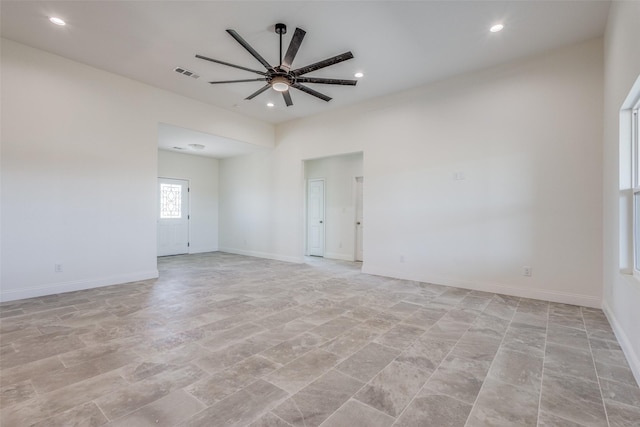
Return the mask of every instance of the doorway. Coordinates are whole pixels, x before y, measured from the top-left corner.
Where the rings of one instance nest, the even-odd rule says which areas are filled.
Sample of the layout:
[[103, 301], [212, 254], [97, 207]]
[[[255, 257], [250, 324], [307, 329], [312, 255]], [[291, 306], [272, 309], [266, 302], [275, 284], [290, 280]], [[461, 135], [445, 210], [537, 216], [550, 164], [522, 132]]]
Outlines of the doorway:
[[305, 255], [323, 256], [323, 258], [349, 261], [353, 262], [357, 256], [356, 244], [358, 233], [364, 229], [357, 230], [356, 223], [359, 219], [362, 226], [362, 203], [360, 203], [360, 214], [356, 215], [357, 195], [357, 186], [363, 183], [363, 179], [358, 183], [356, 178], [364, 176], [363, 167], [363, 152], [357, 152], [332, 156], [303, 160], [304, 180], [301, 186], [304, 190], [302, 198], [304, 216], [303, 229], [304, 242], [301, 249]]
[[157, 255], [162, 256], [184, 254], [188, 253], [189, 249], [189, 182], [185, 180], [162, 178], [158, 178], [158, 203], [157, 207], [158, 211], [157, 230]]
[[324, 256], [324, 250], [325, 228], [324, 224], [325, 208], [325, 179], [308, 179], [307, 196], [307, 254], [311, 256]]

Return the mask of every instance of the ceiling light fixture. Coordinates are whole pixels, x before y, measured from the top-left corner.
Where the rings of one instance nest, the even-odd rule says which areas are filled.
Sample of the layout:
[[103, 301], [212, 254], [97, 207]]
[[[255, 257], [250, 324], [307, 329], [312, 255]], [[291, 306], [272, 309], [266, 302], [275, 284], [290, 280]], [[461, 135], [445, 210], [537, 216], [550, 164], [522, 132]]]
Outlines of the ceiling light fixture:
[[60, 26], [65, 26], [66, 24], [66, 22], [60, 18], [56, 17], [49, 17], [49, 21], [54, 24]]
[[365, 75], [361, 72], [356, 72], [354, 75], [355, 78], [361, 78]]
[[268, 102], [266, 105], [268, 106], [266, 107], [272, 108], [276, 105], [272, 102]]
[[202, 150], [206, 147], [205, 146], [201, 144], [191, 143], [187, 145], [194, 150]]
[[275, 76], [271, 81], [271, 85], [273, 89], [279, 92], [284, 92], [288, 90], [290, 85], [289, 79], [283, 76]]
[[491, 32], [494, 33], [501, 31], [504, 27], [504, 25], [502, 24], [494, 24], [490, 29]]
[[210, 81], [209, 84], [220, 84], [246, 82], [261, 81], [267, 83], [244, 99], [250, 100], [271, 88], [280, 93], [287, 107], [293, 105], [290, 88], [295, 89], [329, 103], [332, 98], [303, 84], [305, 83], [355, 86], [358, 80], [336, 79], [306, 76], [306, 74], [328, 67], [353, 58], [353, 54], [349, 51], [339, 55], [299, 68], [293, 68], [294, 60], [306, 34], [304, 30], [297, 27], [287, 49], [283, 53], [283, 36], [286, 32], [286, 25], [282, 23], [277, 23], [274, 28], [280, 39], [280, 46], [279, 65], [271, 65], [245, 40], [234, 29], [227, 29], [227, 33], [231, 36], [260, 63], [266, 68], [266, 72], [252, 69], [196, 54], [196, 58], [259, 74], [260, 78], [219, 81]]

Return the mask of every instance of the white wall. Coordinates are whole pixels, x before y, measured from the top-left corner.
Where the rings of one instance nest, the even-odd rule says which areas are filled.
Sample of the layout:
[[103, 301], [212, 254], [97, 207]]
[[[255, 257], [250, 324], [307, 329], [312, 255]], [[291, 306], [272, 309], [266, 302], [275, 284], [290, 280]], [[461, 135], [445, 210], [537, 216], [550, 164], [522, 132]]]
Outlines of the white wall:
[[[298, 221], [287, 226], [286, 221], [290, 219], [288, 209], [301, 214], [303, 205], [302, 176], [303, 167], [302, 160], [289, 165], [294, 171], [279, 171], [274, 165], [274, 156], [268, 151], [243, 156], [221, 159], [219, 165], [220, 204], [219, 217], [219, 250], [227, 252], [294, 262], [303, 262], [302, 250], [303, 240], [301, 232], [302, 222]], [[283, 182], [277, 185], [286, 187], [288, 191], [277, 193], [272, 190], [282, 175], [286, 176], [290, 173], [295, 174], [300, 182]], [[289, 197], [291, 190], [296, 194], [295, 200]], [[296, 249], [290, 250], [290, 245]]]
[[214, 251], [218, 251], [218, 160], [214, 158], [172, 152], [164, 150], [158, 150], [158, 177], [189, 180], [189, 203], [190, 218], [189, 225], [189, 253], [198, 253]]
[[[221, 161], [221, 247], [265, 254], [275, 258], [301, 260], [303, 244], [303, 177], [302, 160], [333, 155], [363, 151], [366, 182], [364, 206], [367, 224], [364, 237], [364, 272], [599, 307], [602, 293], [602, 165], [601, 161], [603, 56], [601, 39], [553, 51], [537, 57], [465, 75], [341, 110], [277, 126], [277, 148], [270, 153]], [[521, 276], [524, 265], [533, 267], [533, 277]], [[453, 173], [464, 173], [465, 180], [453, 180]], [[240, 222], [234, 214], [248, 216]], [[251, 197], [260, 193], [260, 202]]]
[[355, 260], [355, 177], [363, 176], [363, 157], [361, 152], [347, 155], [335, 156], [320, 159], [306, 160], [305, 165], [305, 176], [306, 180], [323, 178], [325, 182], [325, 250], [324, 257], [351, 261]]
[[[2, 269], [0, 300], [9, 300], [156, 277], [156, 187], [158, 172], [157, 125], [162, 122], [268, 147], [274, 144], [274, 126], [251, 119], [7, 40], [2, 39], [1, 51], [2, 117], [1, 142]], [[55, 263], [63, 264], [64, 272], [54, 273]]]
[[630, 2], [614, 1], [611, 6], [605, 39], [604, 136], [604, 272], [604, 298], [603, 307], [623, 348], [637, 380], [640, 384], [640, 282], [629, 275], [621, 272], [621, 267], [628, 263], [622, 258], [620, 248], [624, 246], [625, 239], [621, 239], [620, 233], [628, 229], [625, 219], [620, 188], [625, 178], [624, 168], [620, 169], [620, 160], [630, 157], [628, 153], [620, 149], [620, 135], [619, 118], [620, 110], [635, 81], [640, 75], [640, 51], [637, 44], [640, 39], [640, 2]]

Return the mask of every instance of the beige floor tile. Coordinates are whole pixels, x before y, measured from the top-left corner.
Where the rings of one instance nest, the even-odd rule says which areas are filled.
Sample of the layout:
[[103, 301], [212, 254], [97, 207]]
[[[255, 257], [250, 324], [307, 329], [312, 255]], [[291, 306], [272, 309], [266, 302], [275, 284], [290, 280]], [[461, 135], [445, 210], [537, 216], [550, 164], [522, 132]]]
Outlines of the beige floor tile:
[[303, 265], [217, 252], [158, 258], [160, 278], [0, 304], [0, 425], [5, 426], [75, 426], [126, 425], [291, 427], [295, 425], [392, 426], [398, 427], [487, 425], [590, 426], [616, 427], [634, 425], [640, 414], [640, 390], [602, 310], [362, 274], [358, 263], [309, 258]]

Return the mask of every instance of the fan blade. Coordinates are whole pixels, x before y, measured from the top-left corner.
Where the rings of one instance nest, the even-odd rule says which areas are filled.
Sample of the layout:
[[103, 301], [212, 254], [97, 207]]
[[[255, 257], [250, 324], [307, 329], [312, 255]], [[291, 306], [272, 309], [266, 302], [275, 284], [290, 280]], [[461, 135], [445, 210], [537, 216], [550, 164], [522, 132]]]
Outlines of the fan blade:
[[267, 73], [260, 71], [251, 69], [241, 66], [232, 64], [222, 61], [210, 58], [200, 55], [196, 55], [196, 58], [201, 59], [220, 64], [247, 71], [255, 73], [266, 76], [268, 74]]
[[355, 80], [331, 79], [324, 78], [308, 77], [298, 77], [295, 81], [302, 83], [314, 83], [323, 84], [346, 85], [350, 85], [355, 86], [358, 82]]
[[291, 74], [298, 76], [306, 74], [310, 72], [348, 60], [353, 58], [353, 55], [350, 51], [324, 60], [301, 68], [291, 71]]
[[225, 30], [255, 58], [268, 70], [272, 68], [270, 64], [254, 49], [235, 31], [231, 29]]
[[333, 98], [327, 96], [301, 84], [296, 83], [291, 86], [306, 93], [321, 99], [328, 102]]
[[282, 94], [285, 101], [287, 107], [293, 105], [292, 99], [289, 91], [287, 90], [288, 91], [283, 91]]
[[257, 79], [246, 79], [240, 80], [220, 81], [212, 81], [208, 82], [209, 84], [213, 84], [232, 83], [245, 82], [262, 81], [266, 81], [266, 78], [259, 78]]
[[252, 94], [245, 98], [245, 100], [250, 100], [262, 93], [271, 87], [271, 85], [269, 84], [267, 84]]
[[280, 68], [289, 73], [294, 59], [305, 36], [306, 32], [300, 28], [296, 28], [295, 32], [286, 53], [281, 65], [280, 64]]

